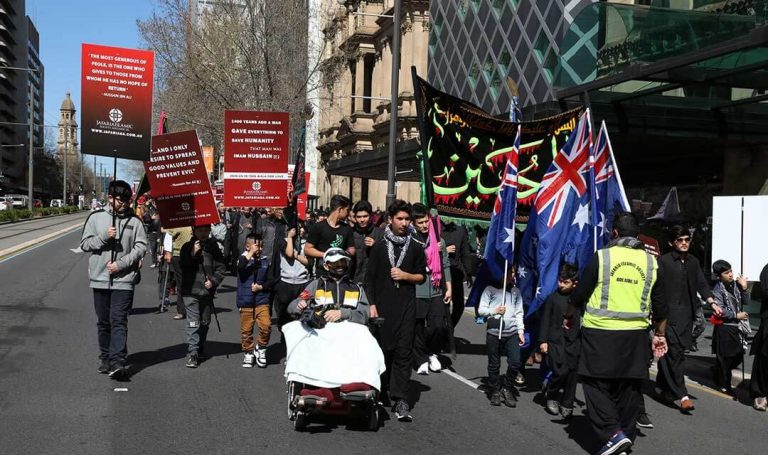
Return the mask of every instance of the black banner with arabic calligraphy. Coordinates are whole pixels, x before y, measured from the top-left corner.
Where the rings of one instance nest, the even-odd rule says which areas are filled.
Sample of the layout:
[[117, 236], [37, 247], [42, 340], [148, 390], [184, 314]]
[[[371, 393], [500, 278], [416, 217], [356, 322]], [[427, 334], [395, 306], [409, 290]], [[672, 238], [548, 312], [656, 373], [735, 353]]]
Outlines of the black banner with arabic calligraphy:
[[[413, 76], [421, 128], [422, 147], [425, 161], [424, 169], [427, 200], [441, 215], [482, 220], [490, 220], [508, 153], [512, 150], [518, 123], [497, 119], [473, 104], [439, 91], [417, 76], [414, 70]], [[569, 133], [575, 128], [582, 109], [578, 108], [549, 118], [521, 123], [521, 151], [519, 161], [517, 222], [527, 224], [529, 212], [543, 176], [558, 150], [565, 142]]]

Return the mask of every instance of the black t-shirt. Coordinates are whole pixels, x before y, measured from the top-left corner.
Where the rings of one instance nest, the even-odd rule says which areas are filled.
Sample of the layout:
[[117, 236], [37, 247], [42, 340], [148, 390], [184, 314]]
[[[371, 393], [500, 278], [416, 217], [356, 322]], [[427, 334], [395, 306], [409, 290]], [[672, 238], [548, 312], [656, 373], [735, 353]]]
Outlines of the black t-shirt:
[[[389, 258], [386, 240], [382, 240], [373, 245], [369, 256], [365, 284], [365, 290], [371, 305], [376, 305], [380, 317], [384, 318], [384, 322], [378, 333], [378, 340], [383, 350], [391, 350], [396, 344], [398, 335], [402, 326], [415, 324], [416, 284], [402, 281], [397, 284], [391, 279], [390, 273], [392, 266]], [[426, 275], [426, 260], [424, 249], [414, 241], [411, 241], [399, 269], [409, 273]], [[399, 257], [402, 247], [394, 247], [395, 257]]]
[[326, 220], [324, 222], [313, 224], [308, 233], [307, 242], [311, 244], [317, 249], [322, 252], [326, 251], [330, 248], [337, 247], [345, 250], [349, 247], [353, 247], [354, 243], [353, 232], [351, 228], [345, 224], [340, 223], [336, 228], [331, 227]]

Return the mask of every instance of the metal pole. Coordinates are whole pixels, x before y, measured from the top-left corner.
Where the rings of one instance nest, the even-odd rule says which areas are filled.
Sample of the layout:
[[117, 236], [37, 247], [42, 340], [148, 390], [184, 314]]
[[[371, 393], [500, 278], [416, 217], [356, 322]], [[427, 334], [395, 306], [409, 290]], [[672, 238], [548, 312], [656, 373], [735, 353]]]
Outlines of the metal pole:
[[391, 100], [389, 134], [388, 178], [386, 201], [387, 207], [394, 202], [395, 198], [396, 149], [397, 145], [397, 120], [398, 108], [399, 76], [401, 41], [401, 0], [394, 0], [393, 30], [392, 41], [392, 52], [393, 56], [392, 61]]
[[33, 183], [34, 179], [33, 162], [33, 157], [34, 147], [33, 143], [34, 139], [33, 106], [33, 86], [30, 81], [29, 88], [29, 145], [28, 168], [28, 208], [31, 212], [33, 208]]
[[96, 155], [94, 155], [93, 158], [94, 162], [93, 171], [94, 178], [93, 187], [93, 197], [95, 198], [97, 195], [97, 172]]

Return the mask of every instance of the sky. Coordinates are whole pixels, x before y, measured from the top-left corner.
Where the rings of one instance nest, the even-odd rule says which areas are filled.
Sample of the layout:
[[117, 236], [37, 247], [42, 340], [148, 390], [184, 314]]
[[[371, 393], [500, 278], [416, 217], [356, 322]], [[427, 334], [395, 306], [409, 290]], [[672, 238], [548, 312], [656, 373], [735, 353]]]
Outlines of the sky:
[[[149, 18], [158, 4], [155, 0], [26, 0], [26, 13], [32, 20], [40, 34], [40, 56], [45, 68], [44, 116], [46, 125], [57, 125], [59, 116], [59, 110], [67, 92], [71, 92], [71, 96], [77, 110], [78, 124], [81, 105], [80, 100], [80, 55], [82, 43], [98, 44], [122, 47], [141, 47], [136, 20]], [[97, 157], [97, 163], [103, 163], [105, 168], [112, 169], [112, 159]], [[86, 165], [93, 166], [93, 156], [85, 155]], [[122, 178], [120, 172], [118, 167], [118, 178]]]

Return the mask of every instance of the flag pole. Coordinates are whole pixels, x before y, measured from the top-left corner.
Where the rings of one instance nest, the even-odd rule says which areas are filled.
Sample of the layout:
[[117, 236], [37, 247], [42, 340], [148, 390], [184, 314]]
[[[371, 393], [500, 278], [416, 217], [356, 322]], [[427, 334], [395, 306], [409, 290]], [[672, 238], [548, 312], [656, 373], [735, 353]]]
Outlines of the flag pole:
[[605, 130], [605, 136], [608, 148], [609, 153], [613, 164], [614, 171], [617, 181], [619, 185], [622, 202], [624, 205], [624, 210], [628, 211], [630, 207], [625, 191], [622, 180], [620, 174], [617, 162], [614, 155], [612, 145], [608, 134], [606, 125], [603, 119], [601, 126], [601, 130]]
[[[505, 260], [504, 272], [502, 290], [502, 306], [505, 307], [506, 305], [506, 298], [507, 278], [509, 261]], [[499, 334], [498, 339], [501, 340], [502, 336], [503, 325], [504, 321], [503, 320], [504, 314], [501, 314], [500, 317]], [[506, 307], [505, 312], [506, 314]]]
[[598, 230], [598, 222], [596, 209], [597, 197], [595, 166], [596, 159], [595, 154], [592, 127], [593, 123], [591, 110], [587, 107], [587, 119], [589, 131], [589, 167], [591, 218], [593, 234], [593, 252], [597, 252], [598, 242], [597, 236]]

